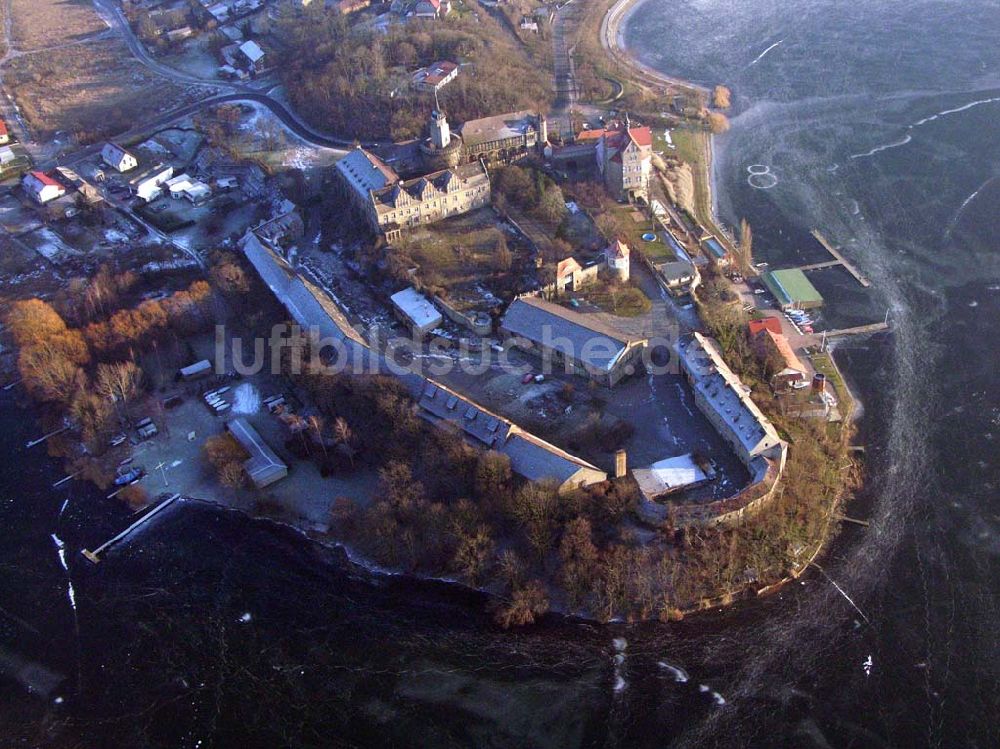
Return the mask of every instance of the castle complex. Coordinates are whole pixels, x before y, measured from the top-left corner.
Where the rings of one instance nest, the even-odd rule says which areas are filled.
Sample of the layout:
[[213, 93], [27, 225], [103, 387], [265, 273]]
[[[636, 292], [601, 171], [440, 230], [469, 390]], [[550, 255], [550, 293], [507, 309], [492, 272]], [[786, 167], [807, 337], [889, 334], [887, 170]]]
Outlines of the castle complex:
[[[386, 149], [385, 159], [359, 147], [338, 162], [336, 168], [351, 202], [366, 220], [373, 232], [391, 241], [398, 238], [405, 229], [461, 214], [489, 204], [491, 195], [487, 165], [506, 164], [543, 149], [547, 143], [548, 132], [545, 117], [525, 111], [465, 122], [459, 135], [452, 132], [445, 113], [438, 107], [431, 114], [426, 139], [395, 144]], [[413, 176], [404, 180], [400, 174]]]

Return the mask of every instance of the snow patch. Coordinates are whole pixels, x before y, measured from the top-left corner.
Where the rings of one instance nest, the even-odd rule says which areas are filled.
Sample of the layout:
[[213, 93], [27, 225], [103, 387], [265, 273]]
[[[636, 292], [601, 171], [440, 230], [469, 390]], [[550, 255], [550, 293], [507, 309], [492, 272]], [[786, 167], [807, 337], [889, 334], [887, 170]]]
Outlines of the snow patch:
[[234, 400], [232, 408], [233, 413], [238, 414], [253, 414], [259, 411], [261, 403], [261, 398], [259, 393], [255, 387], [249, 383], [243, 383], [236, 388], [234, 392]]

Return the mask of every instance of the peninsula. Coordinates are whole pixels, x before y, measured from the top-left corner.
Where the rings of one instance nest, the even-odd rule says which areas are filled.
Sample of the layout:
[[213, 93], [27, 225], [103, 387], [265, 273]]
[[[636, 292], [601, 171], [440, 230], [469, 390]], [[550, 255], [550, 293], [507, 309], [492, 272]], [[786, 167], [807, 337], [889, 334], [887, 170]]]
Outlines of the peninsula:
[[[849, 453], [854, 402], [822, 338], [821, 299], [801, 268], [768, 271], [755, 260], [750, 223], [729, 229], [712, 212], [711, 137], [726, 130], [731, 91], [693, 86], [640, 66], [619, 45], [619, 30], [630, 0], [500, 4], [485, 0], [310, 3], [266, 0], [182, 4], [101, 0], [62, 19], [52, 48], [57, 0], [39, 0], [31, 13], [13, 5], [0, 77], [16, 106], [1, 107], [0, 180], [5, 249], [2, 287], [7, 387], [18, 388], [40, 415], [38, 447], [65, 460], [65, 481], [86, 480], [150, 516], [184, 511], [186, 497], [207, 500], [300, 527], [319, 541], [344, 545], [354, 561], [488, 590], [495, 619], [503, 627], [530, 624], [550, 609], [600, 619], [670, 619], [767, 591], [802, 572], [836, 530], [839, 507], [858, 481]], [[75, 74], [96, 77], [83, 87], [57, 64], [103, 60]], [[95, 538], [86, 556], [97, 564], [116, 549]], [[120, 87], [113, 96], [72, 98], [102, 86]]]

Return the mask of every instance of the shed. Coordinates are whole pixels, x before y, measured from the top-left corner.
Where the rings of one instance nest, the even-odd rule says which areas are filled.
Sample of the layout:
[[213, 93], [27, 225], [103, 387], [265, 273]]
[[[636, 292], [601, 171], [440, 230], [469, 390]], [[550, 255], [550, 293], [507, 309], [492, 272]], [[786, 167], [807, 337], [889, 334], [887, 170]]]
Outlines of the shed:
[[288, 468], [263, 440], [255, 429], [243, 417], [238, 417], [227, 423], [226, 428], [250, 456], [244, 463], [245, 470], [257, 488], [263, 488], [287, 476]]
[[422, 295], [411, 286], [389, 297], [398, 315], [414, 334], [423, 336], [441, 325], [443, 321], [442, 315], [427, 298]]
[[209, 375], [212, 370], [211, 361], [204, 359], [180, 369], [178, 374], [181, 379], [190, 380]]
[[644, 497], [649, 500], [701, 484], [712, 478], [695, 461], [691, 453], [660, 460], [647, 468], [634, 469], [632, 473]]
[[783, 309], [795, 308], [800, 309], [808, 309], [822, 306], [823, 298], [811, 283], [802, 270], [794, 268], [782, 270], [770, 271], [763, 275], [763, 281], [774, 296], [779, 305]]

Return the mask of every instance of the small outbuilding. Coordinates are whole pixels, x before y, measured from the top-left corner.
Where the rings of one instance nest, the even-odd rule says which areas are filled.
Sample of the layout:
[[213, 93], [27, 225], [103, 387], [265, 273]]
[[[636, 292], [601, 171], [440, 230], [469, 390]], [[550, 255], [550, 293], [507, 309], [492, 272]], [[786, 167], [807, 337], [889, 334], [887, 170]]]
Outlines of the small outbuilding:
[[422, 337], [441, 325], [443, 321], [442, 315], [432, 303], [411, 286], [389, 297], [397, 314], [414, 335]]
[[226, 429], [237, 441], [250, 456], [244, 463], [244, 467], [248, 475], [257, 488], [262, 488], [274, 483], [288, 475], [288, 468], [263, 440], [255, 429], [242, 416], [232, 420], [226, 424]]
[[698, 463], [690, 453], [658, 461], [647, 468], [634, 469], [632, 473], [643, 495], [648, 501], [688, 488], [692, 488], [708, 481], [711, 477]]

